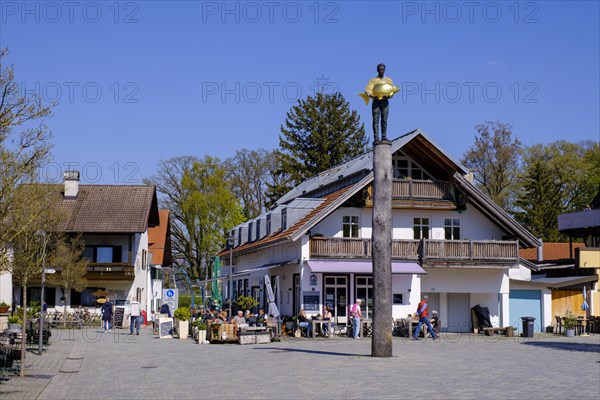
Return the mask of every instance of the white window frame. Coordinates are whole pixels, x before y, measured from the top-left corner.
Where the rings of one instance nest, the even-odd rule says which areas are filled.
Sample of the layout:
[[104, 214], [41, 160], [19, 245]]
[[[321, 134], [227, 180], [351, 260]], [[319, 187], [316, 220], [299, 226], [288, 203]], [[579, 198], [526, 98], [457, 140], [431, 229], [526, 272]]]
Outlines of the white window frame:
[[[423, 238], [427, 239], [431, 238], [431, 217], [424, 216], [421, 216], [417, 217], [413, 217], [413, 239], [418, 240], [423, 239]], [[414, 232], [416, 227], [419, 227], [419, 237], [415, 238]], [[423, 227], [424, 227], [427, 226], [427, 237], [423, 237]], [[426, 225], [423, 223], [423, 219], [427, 219], [428, 221]], [[418, 225], [416, 222], [415, 224], [415, 219], [419, 219]]]
[[[459, 218], [444, 218], [444, 239], [447, 240], [461, 240], [461, 219]], [[448, 238], [446, 234], [446, 229], [450, 227], [450, 238]], [[454, 237], [454, 230], [458, 228], [458, 237]], [[448, 221], [450, 221], [450, 225], [446, 225]], [[455, 224], [456, 221], [458, 221], [458, 224]]]
[[[360, 218], [359, 216], [354, 214], [349, 214], [351, 215], [343, 215], [342, 218], [342, 227], [341, 234], [342, 232], [342, 237], [347, 238], [360, 238]], [[345, 234], [344, 230], [345, 226], [349, 226], [349, 236], [345, 236]], [[352, 230], [353, 226], [356, 226], [356, 236], [352, 236]], [[348, 218], [348, 222], [345, 222], [346, 218]], [[353, 219], [357, 219], [354, 223]]]

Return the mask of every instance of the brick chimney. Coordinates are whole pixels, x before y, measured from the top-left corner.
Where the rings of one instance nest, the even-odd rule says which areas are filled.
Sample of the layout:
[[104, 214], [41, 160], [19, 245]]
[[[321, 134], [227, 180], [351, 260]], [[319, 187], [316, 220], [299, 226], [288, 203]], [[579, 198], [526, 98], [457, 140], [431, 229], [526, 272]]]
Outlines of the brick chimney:
[[64, 171], [64, 195], [65, 199], [76, 199], [78, 194], [79, 189], [80, 171]]

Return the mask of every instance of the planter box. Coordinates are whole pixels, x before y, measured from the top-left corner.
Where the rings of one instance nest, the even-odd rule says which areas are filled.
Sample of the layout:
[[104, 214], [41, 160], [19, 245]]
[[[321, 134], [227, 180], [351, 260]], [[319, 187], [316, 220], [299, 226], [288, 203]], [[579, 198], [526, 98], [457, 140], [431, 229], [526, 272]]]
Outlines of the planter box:
[[177, 320], [177, 330], [179, 337], [179, 339], [187, 339], [189, 332], [189, 322], [187, 321], [181, 321]]
[[241, 333], [240, 331], [239, 336], [238, 343], [241, 345], [252, 344], [256, 344], [256, 334], [254, 333]]
[[249, 344], [266, 344], [271, 342], [271, 333], [268, 331], [264, 332], [259, 332], [239, 333], [239, 337], [238, 342], [240, 345]]
[[265, 332], [262, 332], [256, 333], [256, 344], [266, 344], [271, 342], [271, 332], [269, 331]]
[[198, 330], [197, 341], [198, 339], [198, 344], [205, 344], [206, 342], [207, 331], [205, 330]]

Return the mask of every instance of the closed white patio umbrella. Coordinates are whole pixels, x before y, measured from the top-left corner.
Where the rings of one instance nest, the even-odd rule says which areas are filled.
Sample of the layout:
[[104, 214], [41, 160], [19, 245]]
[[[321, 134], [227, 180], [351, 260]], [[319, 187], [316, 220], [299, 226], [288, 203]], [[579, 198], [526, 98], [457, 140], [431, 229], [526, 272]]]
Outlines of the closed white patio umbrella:
[[264, 279], [265, 287], [267, 292], [269, 304], [268, 305], [268, 313], [269, 315], [273, 315], [273, 317], [278, 318], [280, 314], [276, 304], [275, 303], [275, 298], [271, 284], [271, 283], [270, 279], [268, 275], [265, 275]]

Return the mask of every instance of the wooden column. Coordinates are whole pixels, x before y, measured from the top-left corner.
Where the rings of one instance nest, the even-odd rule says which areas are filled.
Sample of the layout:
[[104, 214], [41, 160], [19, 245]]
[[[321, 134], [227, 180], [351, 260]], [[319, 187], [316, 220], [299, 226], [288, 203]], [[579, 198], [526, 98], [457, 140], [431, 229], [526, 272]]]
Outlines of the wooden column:
[[373, 290], [374, 295], [373, 314], [372, 357], [392, 357], [392, 284], [391, 263], [392, 229], [391, 199], [392, 183], [391, 141], [374, 141], [374, 148], [373, 169], [374, 173], [373, 190], [373, 221], [372, 240]]

